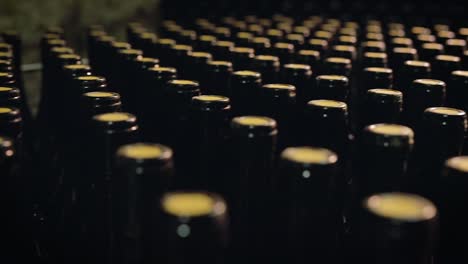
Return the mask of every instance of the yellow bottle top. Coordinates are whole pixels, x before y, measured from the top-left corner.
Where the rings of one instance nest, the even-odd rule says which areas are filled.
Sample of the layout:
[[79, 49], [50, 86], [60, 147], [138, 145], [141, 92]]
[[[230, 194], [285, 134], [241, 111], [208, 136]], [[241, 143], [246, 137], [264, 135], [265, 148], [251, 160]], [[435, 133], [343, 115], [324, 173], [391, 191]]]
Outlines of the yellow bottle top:
[[137, 55], [141, 55], [144, 53], [140, 50], [134, 49], [122, 49], [124, 50], [120, 50], [119, 53], [124, 54]]
[[448, 61], [455, 62], [460, 62], [460, 57], [448, 55], [437, 55], [436, 58], [436, 60]]
[[292, 69], [307, 70], [310, 70], [310, 66], [309, 65], [301, 64], [287, 64], [283, 67], [287, 68]]
[[170, 83], [178, 85], [190, 85], [194, 86], [198, 85], [198, 83], [194, 81], [188, 80], [174, 79], [176, 80], [171, 80]]
[[232, 63], [227, 61], [212, 61], [208, 63], [210, 64], [220, 66], [224, 66], [231, 67], [232, 65]]
[[442, 86], [446, 84], [442, 81], [433, 79], [418, 79], [413, 81], [416, 83], [422, 84], [426, 85], [431, 86]]
[[446, 162], [446, 166], [453, 169], [463, 172], [468, 172], [468, 156], [457, 156], [459, 157], [454, 157], [447, 160]]
[[172, 39], [169, 39], [163, 38], [161, 40], [160, 38], [158, 42], [162, 44], [170, 44], [168, 45], [173, 44], [177, 43]]
[[252, 38], [253, 36], [253, 34], [249, 32], [238, 32], [237, 35], [238, 38]]
[[235, 52], [242, 53], [252, 53], [255, 51], [251, 48], [243, 47], [236, 47], [232, 50]]
[[293, 47], [293, 45], [288, 43], [281, 42], [277, 42], [279, 43], [274, 44], [274, 47], [284, 49], [292, 49]]
[[246, 126], [261, 126], [270, 127], [275, 126], [275, 122], [273, 119], [265, 117], [257, 116], [243, 116], [241, 117], [237, 117], [233, 119], [233, 121], [241, 125]]
[[193, 217], [204, 216], [213, 214], [215, 209], [216, 203], [214, 199], [208, 195], [203, 193], [173, 193], [164, 196], [162, 200], [162, 206], [165, 211], [170, 214], [179, 217]]
[[462, 39], [448, 39], [447, 41], [447, 45], [458, 46], [462, 46], [462, 47], [466, 46], [466, 40]]
[[305, 147], [291, 147], [284, 150], [281, 155], [282, 158], [288, 160], [298, 163], [309, 164], [328, 164], [335, 163], [338, 159], [336, 155], [332, 152], [326, 149], [321, 148]]
[[282, 84], [274, 83], [272, 84], [267, 84], [263, 86], [264, 88], [275, 89], [294, 90], [295, 90], [295, 87], [292, 85], [286, 84]]
[[398, 136], [407, 136], [412, 137], [414, 136], [414, 132], [409, 128], [405, 126], [394, 124], [375, 124], [369, 126], [369, 130], [374, 133], [383, 135]]
[[392, 39], [392, 43], [397, 44], [410, 45], [412, 44], [412, 40], [408, 38], [402, 37], [397, 37]]
[[131, 144], [123, 146], [118, 150], [118, 155], [132, 159], [140, 160], [149, 159], [159, 159], [163, 157], [167, 153], [164, 148], [159, 145], [154, 144], [138, 143], [134, 143], [136, 144]]
[[328, 62], [343, 64], [350, 64], [351, 62], [351, 60], [346, 58], [336, 57], [330, 57], [325, 60]]
[[303, 41], [304, 39], [303, 35], [301, 34], [291, 33], [293, 34], [289, 34], [285, 37], [289, 40], [296, 40]]
[[407, 221], [412, 222], [428, 220], [434, 218], [437, 214], [437, 210], [433, 203], [426, 199], [417, 195], [400, 193], [385, 193], [371, 196], [365, 202], [365, 206], [368, 210], [377, 215], [383, 217], [403, 221]]
[[383, 35], [382, 33], [374, 32], [370, 32], [366, 34], [366, 39], [378, 40], [382, 40], [383, 39]]
[[103, 79], [101, 78], [103, 77], [93, 76], [80, 76], [76, 78], [80, 80], [91, 81], [95, 81]]
[[12, 88], [8, 87], [0, 87], [0, 92], [9, 91], [14, 90]]
[[74, 64], [72, 65], [68, 65], [64, 66], [64, 68], [74, 70], [85, 70], [90, 69], [90, 66], [82, 64]]
[[458, 70], [451, 73], [454, 75], [464, 77], [468, 77], [468, 71], [464, 70]]
[[328, 39], [332, 37], [332, 33], [326, 31], [320, 30], [321, 31], [316, 31], [314, 35], [316, 37], [320, 38], [324, 38]]
[[237, 71], [233, 73], [236, 75], [243, 76], [258, 77], [261, 75], [257, 72], [245, 70], [241, 70], [243, 71]]
[[57, 53], [73, 53], [73, 49], [72, 49], [68, 47], [53, 47], [51, 50], [52, 52]]
[[187, 45], [177, 44], [174, 47], [174, 49], [179, 50], [187, 50], [191, 51], [192, 49], [192, 47]]
[[190, 55], [193, 57], [201, 57], [199, 58], [206, 57], [210, 58], [213, 56], [209, 53], [205, 52], [194, 52]]
[[216, 46], [227, 47], [234, 47], [234, 43], [230, 41], [218, 41], [216, 44]]
[[438, 43], [425, 43], [421, 46], [425, 49], [430, 49], [439, 50], [443, 49], [443, 45]]
[[[388, 68], [378, 67], [369, 67], [364, 69], [366, 70], [364, 71], [368, 71], [382, 73], [391, 73], [393, 72], [392, 69]], [[386, 58], [386, 55], [385, 56]]]
[[317, 51], [313, 50], [300, 50], [299, 53], [300, 55], [311, 56], [318, 56], [321, 54]]
[[419, 26], [415, 26], [411, 28], [411, 31], [412, 33], [417, 35], [422, 34], [430, 34], [431, 32], [429, 28]]
[[425, 111], [442, 115], [455, 116], [461, 116], [467, 114], [463, 111], [458, 109], [445, 107], [432, 107], [425, 110]]
[[385, 89], [378, 88], [376, 89], [370, 89], [369, 92], [374, 93], [388, 95], [398, 96], [402, 96], [402, 92], [398, 91], [399, 90]]
[[229, 102], [229, 99], [227, 97], [215, 95], [199, 95], [201, 96], [196, 96], [192, 98], [195, 99], [202, 101], [211, 102]]
[[404, 63], [407, 65], [419, 67], [430, 67], [430, 64], [428, 62], [415, 60], [409, 60]]
[[158, 67], [160, 66], [156, 67], [150, 68], [148, 70], [152, 71], [156, 71], [171, 72], [176, 72], [175, 68], [167, 67]]
[[437, 32], [437, 36], [443, 38], [454, 38], [455, 36], [454, 32], [445, 30], [444, 30]]
[[320, 39], [310, 39], [309, 42], [310, 44], [315, 45], [326, 45], [327, 41], [326, 43], [326, 40]]
[[339, 101], [329, 100], [320, 99], [322, 100], [313, 100], [308, 102], [308, 105], [312, 105], [329, 108], [340, 108], [347, 109], [347, 104], [343, 102]]
[[268, 38], [264, 37], [256, 37], [252, 39], [252, 42], [257, 43], [266, 43], [268, 42], [269, 44], [270, 40]]
[[13, 109], [6, 107], [0, 107], [0, 114], [9, 113], [13, 111]]
[[[392, 50], [396, 53], [409, 53], [413, 54], [417, 53], [416, 49], [407, 47], [396, 47]], [[423, 66], [427, 64], [427, 62], [424, 62]], [[412, 61], [413, 63], [417, 63], [417, 61]]]
[[154, 33], [148, 32], [144, 32], [140, 34], [140, 37], [144, 39], [150, 39], [154, 40], [156, 39], [156, 35]]
[[278, 36], [278, 37], [283, 35], [282, 31], [281, 31], [277, 29], [268, 29], [267, 31], [267, 35], [272, 36]]
[[337, 45], [333, 46], [333, 49], [339, 51], [355, 51], [355, 47], [354, 46], [344, 45]]
[[95, 116], [96, 120], [104, 122], [121, 122], [129, 120], [132, 116], [126, 113], [118, 112], [114, 112], [112, 113], [108, 113], [102, 114]]
[[92, 97], [110, 97], [114, 96], [114, 93], [109, 92], [105, 92], [96, 91], [92, 92], [88, 92], [84, 94], [85, 96]]
[[130, 44], [126, 42], [122, 42], [114, 41], [111, 45], [116, 48], [129, 49], [131, 48], [131, 45]]
[[336, 81], [345, 80], [347, 81], [347, 77], [346, 76], [338, 75], [320, 75], [319, 78], [320, 79]]
[[80, 59], [80, 57], [78, 55], [74, 54], [63, 54], [59, 55], [59, 58], [66, 59]]
[[364, 56], [370, 58], [375, 58], [382, 59], [387, 58], [387, 57], [386, 53], [376, 52], [366, 52], [365, 51]]
[[259, 55], [255, 57], [256, 59], [261, 60], [265, 60], [267, 61], [272, 60], [276, 60], [274, 61], [278, 60], [278, 57], [270, 55]]

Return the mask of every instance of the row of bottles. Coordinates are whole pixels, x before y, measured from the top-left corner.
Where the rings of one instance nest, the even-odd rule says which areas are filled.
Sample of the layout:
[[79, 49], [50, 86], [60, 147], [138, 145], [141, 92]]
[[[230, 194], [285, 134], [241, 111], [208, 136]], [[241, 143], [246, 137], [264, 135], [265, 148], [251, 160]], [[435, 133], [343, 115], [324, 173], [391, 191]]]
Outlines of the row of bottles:
[[15, 256], [20, 252], [38, 263], [153, 263], [290, 261], [296, 263], [309, 263], [315, 260], [341, 264], [349, 260], [367, 263], [441, 263], [464, 259], [464, 218], [458, 214], [464, 203], [468, 158], [463, 157], [467, 125], [467, 102], [466, 31], [439, 24], [429, 27], [408, 27], [401, 23], [385, 23], [375, 19], [360, 23], [328, 17], [313, 16], [301, 19], [276, 14], [271, 19], [252, 16], [163, 20], [157, 35], [137, 22], [127, 26], [128, 42], [117, 41], [100, 26], [90, 26], [87, 35], [89, 66], [67, 43], [62, 28], [49, 28], [41, 38], [42, 82], [39, 112], [33, 120], [26, 103], [13, 45], [5, 44], [9, 56], [0, 93], [0, 170], [9, 180], [3, 201], [8, 209], [5, 226], [16, 225], [8, 236], [22, 239], [11, 245]]

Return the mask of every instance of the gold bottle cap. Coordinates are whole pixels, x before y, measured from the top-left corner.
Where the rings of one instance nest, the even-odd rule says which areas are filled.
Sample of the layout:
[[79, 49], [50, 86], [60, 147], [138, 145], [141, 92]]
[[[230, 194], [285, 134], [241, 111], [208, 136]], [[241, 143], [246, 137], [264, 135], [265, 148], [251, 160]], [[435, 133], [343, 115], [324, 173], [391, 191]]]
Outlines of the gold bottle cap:
[[417, 52], [417, 50], [413, 48], [403, 47], [395, 47], [393, 50], [394, 53], [401, 53], [416, 54]]
[[211, 35], [201, 35], [199, 38], [200, 40], [205, 41], [211, 42], [216, 41], [216, 37]]
[[72, 49], [68, 47], [54, 47], [50, 50], [54, 53], [73, 53], [73, 49]]
[[429, 62], [414, 60], [409, 60], [405, 62], [406, 65], [418, 67], [428, 68], [430, 67], [430, 63]]
[[416, 26], [411, 28], [411, 32], [416, 35], [425, 34], [431, 34], [431, 30], [430, 29], [425, 27]]
[[258, 55], [255, 57], [257, 60], [268, 61], [278, 61], [278, 57], [270, 55]]
[[210, 53], [204, 52], [194, 52], [190, 55], [193, 57], [202, 58], [212, 58], [212, 55]]
[[414, 222], [429, 220], [433, 218], [437, 215], [437, 210], [433, 203], [426, 199], [418, 195], [401, 193], [385, 193], [374, 195], [366, 199], [365, 206], [369, 211], [381, 217], [388, 218], [401, 221]]
[[313, 100], [308, 102], [308, 105], [319, 106], [317, 107], [328, 108], [336, 108], [347, 109], [347, 104], [343, 102], [339, 101], [331, 100], [319, 99], [321, 100]]
[[170, 193], [165, 195], [162, 199], [162, 207], [165, 212], [178, 217], [196, 217], [212, 215], [219, 215], [223, 214], [226, 210], [226, 206], [224, 202], [217, 201], [209, 195], [204, 193], [194, 192], [189, 192], [185, 193], [179, 192], [181, 193]]
[[366, 39], [369, 40], [373, 40], [380, 41], [384, 39], [382, 38], [384, 38], [382, 33], [376, 32], [368, 32], [366, 35]]
[[260, 126], [269, 127], [276, 126], [276, 122], [272, 119], [270, 118], [258, 116], [243, 116], [241, 117], [237, 117], [232, 120], [234, 121], [240, 125], [247, 126], [255, 127], [256, 126]]
[[0, 107], [0, 114], [10, 113], [14, 110], [12, 108], [4, 107]]
[[363, 70], [367, 71], [381, 73], [391, 74], [393, 72], [392, 69], [388, 68], [378, 67], [368, 67]]
[[196, 96], [191, 99], [195, 100], [198, 100], [208, 102], [218, 102], [229, 103], [229, 98], [227, 97], [215, 95], [199, 95], [201, 96]]
[[111, 41], [111, 46], [115, 48], [122, 49], [130, 49], [131, 47], [132, 46], [128, 43], [126, 42], [122, 42], [114, 41], [112, 43]]
[[445, 107], [432, 107], [425, 110], [425, 111], [437, 114], [451, 116], [463, 116], [467, 114], [462, 110], [457, 109], [453, 108]]
[[127, 121], [134, 118], [134, 116], [130, 114], [122, 112], [115, 112], [111, 113], [106, 113], [95, 116], [95, 119], [99, 121], [106, 122], [122, 122]]
[[97, 97], [95, 98], [102, 97], [113, 97], [117, 94], [110, 92], [106, 92], [94, 91], [92, 92], [88, 92], [84, 94], [85, 96], [92, 97]]
[[447, 160], [445, 164], [447, 165], [445, 166], [455, 170], [466, 173], [468, 172], [468, 156], [456, 156], [458, 157], [453, 157]]
[[90, 70], [90, 66], [89, 65], [79, 64], [73, 64], [71, 65], [65, 65], [64, 67], [65, 69], [74, 70]]
[[245, 47], [235, 47], [233, 50], [233, 52], [242, 53], [254, 53], [254, 49]]
[[414, 132], [409, 128], [405, 126], [394, 124], [375, 124], [369, 126], [369, 131], [370, 131], [377, 134], [393, 136], [403, 136], [414, 137]]
[[95, 76], [81, 76], [77, 77], [78, 80], [91, 81], [99, 81], [103, 80], [103, 77]]
[[176, 80], [171, 80], [170, 83], [177, 85], [182, 85], [197, 86], [199, 85], [198, 82], [189, 80], [174, 79]]
[[421, 84], [422, 84], [424, 88], [424, 86], [445, 86], [445, 83], [443, 81], [432, 79], [417, 79], [413, 81], [414, 83]]
[[274, 89], [281, 89], [294, 91], [295, 89], [296, 88], [292, 85], [286, 84], [281, 84], [276, 83], [272, 84], [267, 84], [263, 85], [263, 88]]
[[312, 68], [308, 65], [302, 64], [288, 64], [284, 65], [285, 68], [301, 70], [305, 70], [307, 71], [311, 69]]
[[252, 77], [260, 78], [260, 73], [252, 71], [244, 70], [240, 71], [236, 71], [232, 74], [239, 76]]
[[9, 91], [10, 91], [14, 89], [10, 87], [0, 87], [0, 92]]
[[436, 58], [436, 60], [444, 61], [455, 62], [460, 62], [460, 57], [448, 55], [437, 55]]
[[182, 50], [191, 51], [192, 49], [192, 47], [187, 45], [177, 44], [173, 47], [176, 50]]
[[219, 66], [232, 67], [232, 63], [227, 61], [210, 61], [209, 64], [212, 65]]
[[468, 71], [464, 70], [456, 70], [458, 71], [454, 71], [453, 70], [452, 75], [463, 77], [468, 77]]
[[366, 52], [365, 51], [364, 56], [368, 58], [385, 59], [387, 58], [387, 54], [386, 53], [376, 52]]
[[351, 60], [346, 58], [336, 57], [330, 57], [326, 59], [327, 62], [341, 64], [351, 64]]
[[402, 97], [402, 92], [401, 92], [397, 90], [387, 89], [382, 89], [378, 88], [376, 89], [372, 89], [368, 90], [369, 93], [373, 93], [386, 95]]
[[142, 143], [135, 143], [131, 144], [125, 145], [119, 148], [117, 152], [118, 155], [124, 157], [131, 159], [137, 160], [160, 159], [166, 159], [171, 157], [172, 153], [167, 147], [158, 144]]
[[317, 57], [320, 56], [320, 52], [319, 51], [311, 50], [301, 50], [298, 52], [300, 55], [309, 56], [313, 56]]
[[289, 147], [284, 150], [281, 155], [281, 158], [287, 160], [291, 161], [295, 163], [310, 164], [329, 164], [336, 163], [338, 159], [337, 155], [331, 151], [327, 149], [322, 148], [304, 147]]

